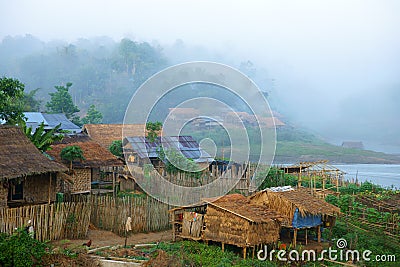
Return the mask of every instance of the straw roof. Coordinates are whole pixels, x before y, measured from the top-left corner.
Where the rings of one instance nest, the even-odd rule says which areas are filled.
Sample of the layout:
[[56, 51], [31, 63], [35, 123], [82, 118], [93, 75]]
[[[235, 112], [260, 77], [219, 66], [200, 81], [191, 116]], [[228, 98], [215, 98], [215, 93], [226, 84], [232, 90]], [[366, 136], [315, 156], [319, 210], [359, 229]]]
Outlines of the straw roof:
[[267, 207], [275, 210], [281, 214], [287, 216], [292, 222], [296, 207], [302, 216], [311, 215], [328, 215], [332, 216], [335, 215], [340, 214], [340, 209], [333, 205], [328, 203], [322, 199], [318, 199], [307, 193], [303, 190], [294, 190], [279, 192], [272, 192], [267, 189], [250, 196], [250, 201], [253, 203], [263, 204]]
[[147, 133], [145, 129], [146, 128], [145, 124], [88, 124], [83, 125], [83, 132], [87, 133], [92, 139], [104, 147], [108, 149], [112, 142], [116, 140], [122, 140], [123, 136], [145, 136]]
[[0, 126], [0, 179], [10, 179], [32, 175], [54, 172], [60, 172], [67, 171], [66, 167], [49, 159], [41, 153], [25, 135], [19, 127], [11, 126]]
[[79, 168], [92, 168], [112, 166], [120, 166], [124, 163], [120, 160], [109, 151], [100, 145], [89, 138], [90, 137], [79, 135], [81, 136], [74, 136], [66, 137], [60, 142], [56, 144], [52, 145], [52, 150], [49, 150], [47, 153], [54, 158], [59, 162], [66, 162], [61, 159], [60, 154], [63, 149], [68, 146], [78, 146], [82, 149], [85, 160], [79, 161], [74, 161], [72, 166]]
[[262, 205], [252, 204], [247, 198], [242, 195], [238, 194], [230, 194], [217, 199], [204, 199], [205, 202], [212, 206], [222, 209], [245, 219], [252, 222], [257, 223], [263, 223], [272, 221], [281, 221], [285, 218], [273, 210], [269, 209]]

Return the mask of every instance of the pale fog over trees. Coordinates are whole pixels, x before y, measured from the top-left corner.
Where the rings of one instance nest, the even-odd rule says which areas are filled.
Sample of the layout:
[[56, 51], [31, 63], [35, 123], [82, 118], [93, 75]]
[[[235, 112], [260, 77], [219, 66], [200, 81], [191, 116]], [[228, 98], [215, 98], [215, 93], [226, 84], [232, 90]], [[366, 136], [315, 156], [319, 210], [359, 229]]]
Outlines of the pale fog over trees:
[[400, 21], [399, 17], [400, 3], [396, 1], [256, 1], [250, 3], [243, 1], [203, 1], [199, 2], [163, 1], [60, 1], [40, 0], [36, 1], [13, 1], [0, 4], [0, 76], [18, 78], [25, 86], [25, 93], [39, 88], [35, 95], [41, 102], [40, 110], [45, 110], [45, 104], [49, 99], [49, 93], [55, 91], [54, 86], [73, 84], [70, 90], [74, 102], [80, 110], [79, 116], [84, 117], [92, 104], [101, 112], [105, 123], [121, 122], [127, 105], [134, 91], [150, 76], [168, 66], [186, 61], [207, 60], [223, 63], [238, 68], [255, 81], [268, 97], [271, 106], [293, 124], [321, 136], [329, 142], [340, 145], [343, 140], [362, 140], [368, 149], [400, 153], [399, 135], [400, 63]]

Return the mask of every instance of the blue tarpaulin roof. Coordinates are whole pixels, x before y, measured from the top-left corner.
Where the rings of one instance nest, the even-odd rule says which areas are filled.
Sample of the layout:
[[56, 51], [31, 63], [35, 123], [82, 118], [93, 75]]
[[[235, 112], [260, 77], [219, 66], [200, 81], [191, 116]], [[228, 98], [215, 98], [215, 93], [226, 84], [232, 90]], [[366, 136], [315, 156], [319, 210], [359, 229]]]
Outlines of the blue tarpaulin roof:
[[301, 216], [299, 209], [296, 208], [293, 219], [292, 224], [293, 227], [296, 228], [305, 228], [314, 227], [322, 224], [322, 219], [321, 215], [314, 215], [308, 214], [304, 216]]

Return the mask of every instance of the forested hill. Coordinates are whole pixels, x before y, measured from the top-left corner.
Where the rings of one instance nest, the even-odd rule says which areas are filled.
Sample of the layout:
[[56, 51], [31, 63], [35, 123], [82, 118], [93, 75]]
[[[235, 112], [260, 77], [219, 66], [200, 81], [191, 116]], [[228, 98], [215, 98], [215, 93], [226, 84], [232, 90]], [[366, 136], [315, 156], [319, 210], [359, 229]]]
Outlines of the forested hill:
[[52, 41], [46, 43], [30, 35], [22, 37], [5, 37], [0, 44], [0, 75], [16, 78], [26, 85], [26, 91], [30, 91], [40, 87], [35, 96], [42, 101], [42, 108], [49, 98], [48, 93], [55, 91], [54, 86], [70, 82], [74, 85], [70, 89], [74, 101], [84, 114], [90, 105], [94, 104], [103, 115], [103, 123], [118, 123], [122, 122], [126, 107], [134, 91], [148, 78], [168, 65], [168, 61], [162, 53], [161, 47], [144, 42], [136, 42], [129, 39], [123, 39], [117, 42], [107, 37], [88, 39], [80, 39], [72, 43], [68, 43], [64, 41]]

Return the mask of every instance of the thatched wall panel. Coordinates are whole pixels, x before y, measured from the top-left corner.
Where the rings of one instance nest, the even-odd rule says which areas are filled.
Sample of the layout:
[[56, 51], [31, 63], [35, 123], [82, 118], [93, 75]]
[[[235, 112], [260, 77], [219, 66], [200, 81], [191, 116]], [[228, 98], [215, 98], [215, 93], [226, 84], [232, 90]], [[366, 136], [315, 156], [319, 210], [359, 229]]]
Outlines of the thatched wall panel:
[[7, 206], [7, 202], [8, 190], [4, 185], [4, 183], [0, 182], [0, 208], [5, 207]]
[[205, 217], [206, 229], [204, 233], [204, 238], [207, 240], [211, 240], [239, 246], [245, 246], [248, 229], [248, 221], [238, 216], [228, 212], [220, 210], [209, 205]]
[[249, 236], [247, 242], [251, 245], [263, 244], [270, 243], [277, 241], [279, 238], [280, 226], [278, 222], [272, 222], [268, 224], [250, 224], [249, 227]]
[[122, 178], [119, 180], [120, 190], [123, 191], [131, 191], [136, 189], [137, 187], [135, 181], [132, 179], [128, 179]]
[[[49, 191], [50, 193], [50, 201], [55, 201], [56, 191], [56, 180], [55, 175], [51, 175], [51, 186], [50, 183], [50, 174], [43, 174], [41, 175], [29, 176], [24, 180], [23, 185], [23, 196], [26, 201], [31, 202], [47, 202], [49, 198]], [[48, 190], [50, 186], [50, 191]]]

